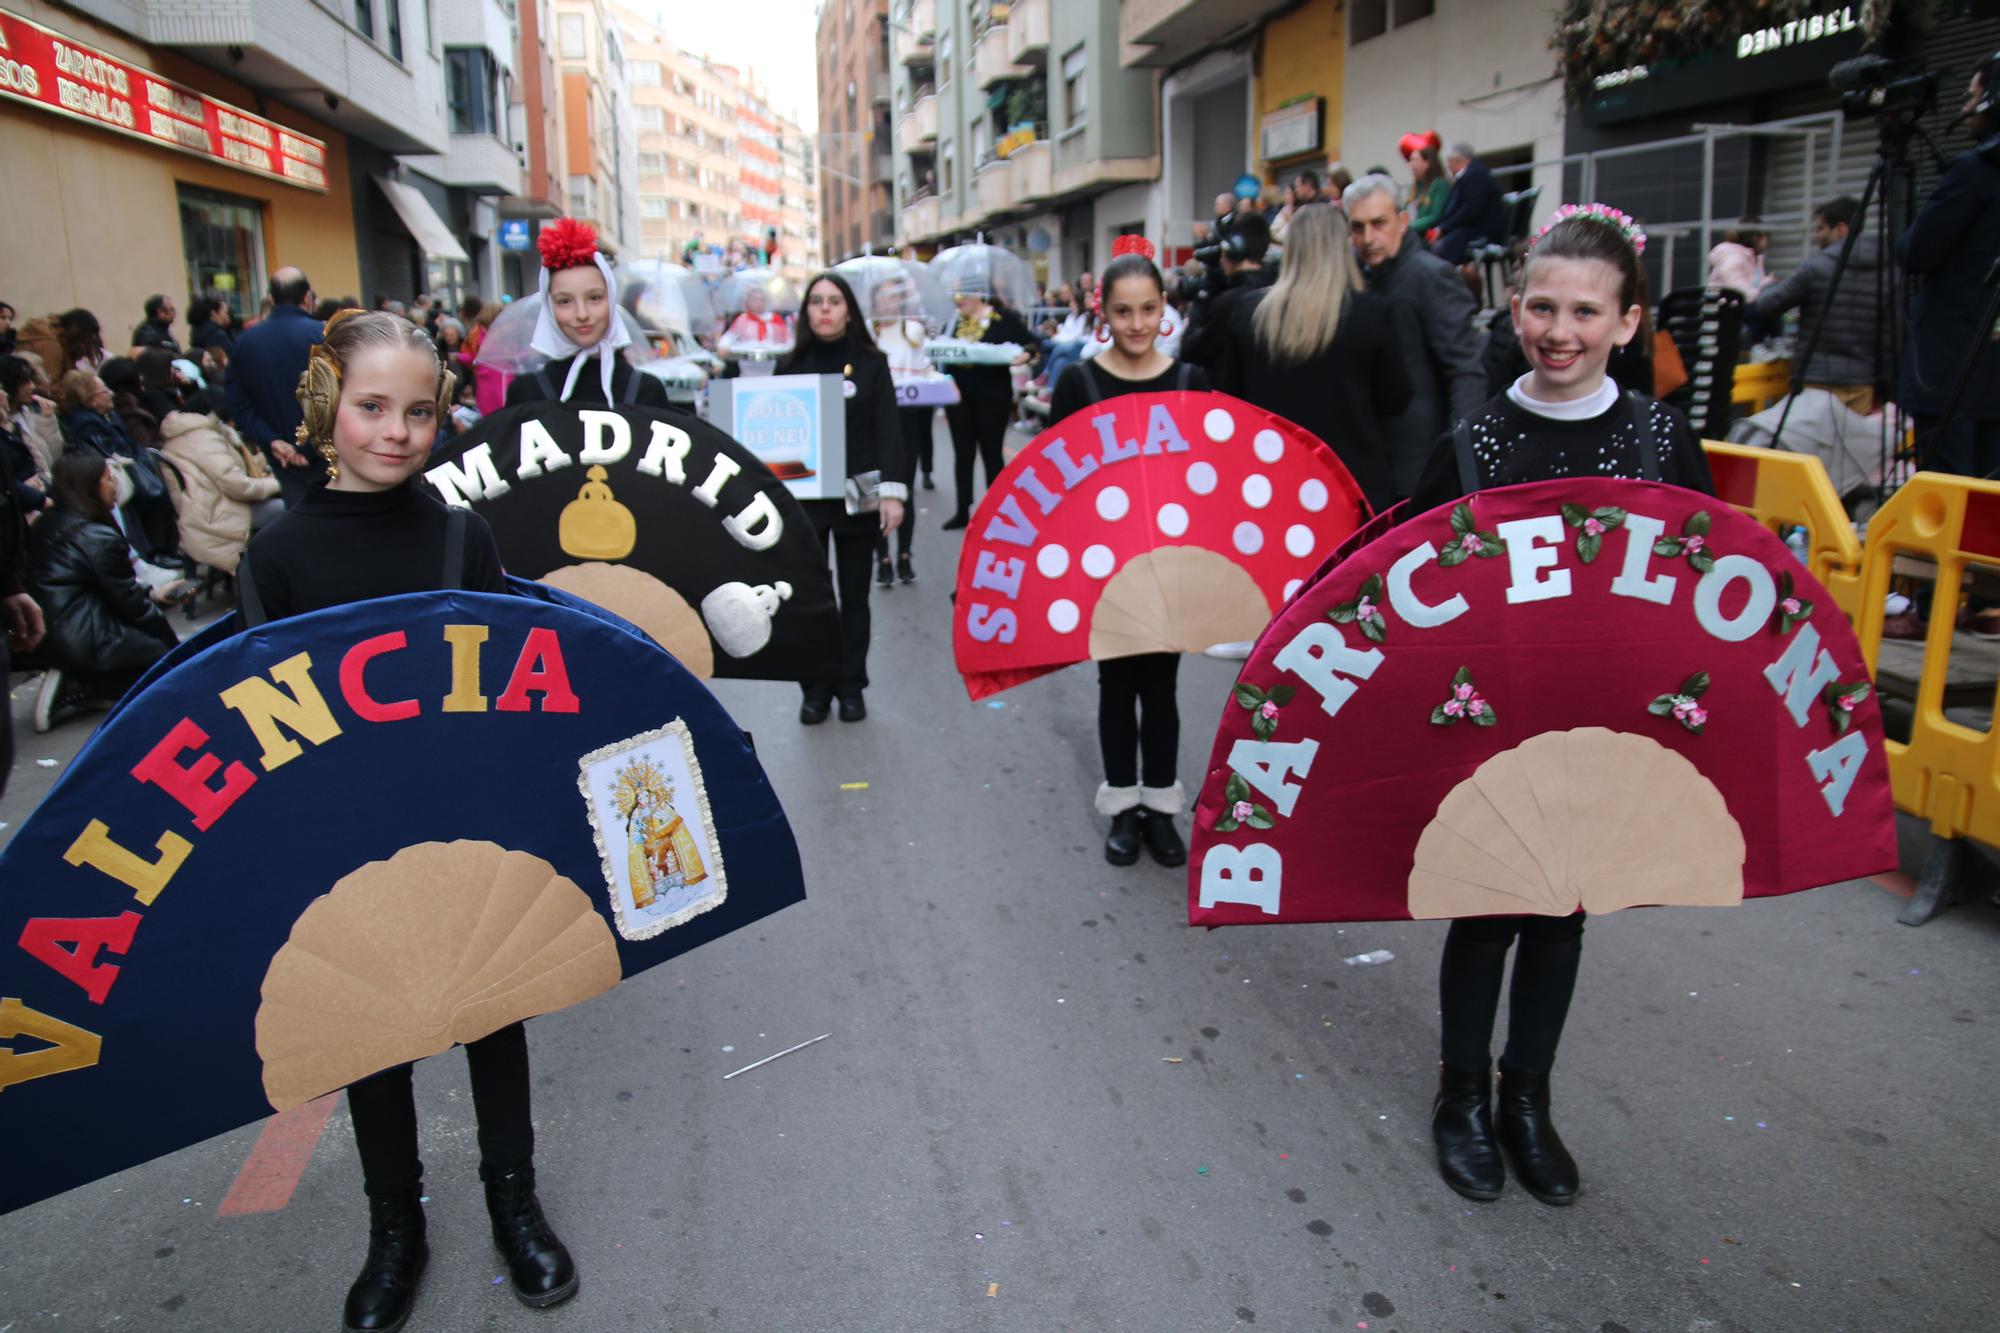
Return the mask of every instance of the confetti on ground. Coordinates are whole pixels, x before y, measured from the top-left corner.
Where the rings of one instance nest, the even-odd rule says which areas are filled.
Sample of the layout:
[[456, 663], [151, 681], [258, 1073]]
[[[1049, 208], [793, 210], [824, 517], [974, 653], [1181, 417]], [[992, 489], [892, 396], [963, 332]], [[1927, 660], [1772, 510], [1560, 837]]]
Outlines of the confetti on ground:
[[870, 783], [865, 781], [859, 782], [849, 782], [840, 784], [840, 790], [845, 791], [858, 791], [870, 789]]
[[787, 1048], [750, 1064], [723, 1076], [725, 1081], [768, 1064], [783, 1057], [828, 1039], [832, 1034], [829, 1032]]
[[1003, 700], [990, 700], [986, 705], [989, 709], [1000, 710], [1007, 708], [1007, 702]]
[[500, 1285], [505, 1280], [503, 1275], [501, 1276], [497, 1276], [492, 1279], [491, 1285]]
[[989, 1283], [987, 1291], [988, 1297], [996, 1297], [1000, 1286], [997, 1282]]
[[736, 1048], [732, 1045], [725, 1045], [721, 1048], [724, 1053], [732, 1053]]
[[973, 1240], [977, 1243], [983, 1243], [986, 1239], [983, 1233], [974, 1233]]
[[1200, 1166], [1195, 1169], [1197, 1175], [1207, 1175], [1209, 1169], [1205, 1166]]
[[1182, 1057], [1162, 1057], [1162, 1062], [1174, 1065], [1179, 1065], [1184, 1062]]
[[52, 769], [58, 766], [58, 761], [54, 759], [46, 758], [35, 760], [36, 766], [46, 769]]
[[1379, 949], [1345, 958], [1344, 962], [1350, 966], [1360, 966], [1377, 965], [1393, 961], [1395, 956], [1391, 951], [1384, 949]]

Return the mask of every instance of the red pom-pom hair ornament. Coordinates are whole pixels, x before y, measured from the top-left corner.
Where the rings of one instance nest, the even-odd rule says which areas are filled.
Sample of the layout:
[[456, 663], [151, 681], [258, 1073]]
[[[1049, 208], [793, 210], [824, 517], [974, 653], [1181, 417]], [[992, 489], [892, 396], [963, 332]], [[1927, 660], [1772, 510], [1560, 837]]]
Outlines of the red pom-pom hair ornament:
[[1136, 234], [1127, 234], [1115, 238], [1112, 248], [1113, 259], [1127, 255], [1137, 254], [1151, 262], [1155, 258], [1156, 250], [1152, 243], [1143, 236]]
[[536, 241], [544, 268], [552, 272], [595, 264], [598, 253], [597, 235], [589, 224], [571, 218], [561, 218], [543, 227]]
[[1411, 132], [1402, 136], [1398, 145], [1401, 155], [1406, 162], [1420, 151], [1426, 148], [1439, 152], [1442, 147], [1441, 138], [1434, 129], [1422, 132]]

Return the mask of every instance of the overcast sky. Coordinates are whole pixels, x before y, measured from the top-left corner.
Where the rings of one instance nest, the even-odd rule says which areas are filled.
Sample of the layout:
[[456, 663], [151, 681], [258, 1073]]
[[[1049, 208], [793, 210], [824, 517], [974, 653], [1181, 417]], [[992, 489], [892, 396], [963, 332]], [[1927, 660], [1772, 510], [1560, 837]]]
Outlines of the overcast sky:
[[[774, 109], [796, 120], [809, 133], [817, 132], [816, 35], [818, 0], [661, 0], [657, 7], [666, 39], [691, 52], [753, 71], [756, 82], [763, 86]], [[644, 12], [644, 3], [633, 6]]]

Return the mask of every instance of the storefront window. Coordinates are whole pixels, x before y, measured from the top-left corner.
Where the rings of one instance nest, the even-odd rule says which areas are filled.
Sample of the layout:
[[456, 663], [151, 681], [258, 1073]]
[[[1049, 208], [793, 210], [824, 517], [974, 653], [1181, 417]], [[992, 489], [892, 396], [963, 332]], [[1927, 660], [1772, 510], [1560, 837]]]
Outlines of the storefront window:
[[259, 201], [186, 185], [177, 186], [189, 295], [212, 291], [228, 300], [239, 318], [254, 317], [265, 292], [266, 267], [263, 231], [263, 206]]

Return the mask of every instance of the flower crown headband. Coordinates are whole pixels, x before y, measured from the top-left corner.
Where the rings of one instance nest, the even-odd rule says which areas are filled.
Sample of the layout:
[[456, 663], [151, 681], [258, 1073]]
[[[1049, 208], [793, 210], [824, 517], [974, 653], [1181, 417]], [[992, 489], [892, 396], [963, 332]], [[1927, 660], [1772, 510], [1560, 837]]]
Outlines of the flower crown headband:
[[1616, 228], [1638, 255], [1643, 255], [1647, 241], [1646, 233], [1636, 220], [1620, 210], [1602, 203], [1592, 202], [1585, 204], [1566, 204], [1560, 207], [1529, 241], [1529, 252], [1552, 230], [1560, 224], [1576, 217], [1589, 218]]

